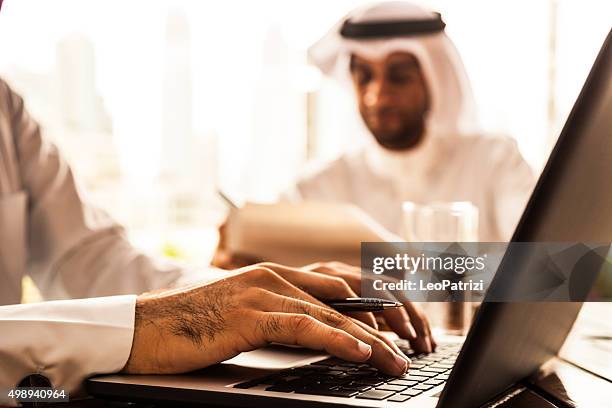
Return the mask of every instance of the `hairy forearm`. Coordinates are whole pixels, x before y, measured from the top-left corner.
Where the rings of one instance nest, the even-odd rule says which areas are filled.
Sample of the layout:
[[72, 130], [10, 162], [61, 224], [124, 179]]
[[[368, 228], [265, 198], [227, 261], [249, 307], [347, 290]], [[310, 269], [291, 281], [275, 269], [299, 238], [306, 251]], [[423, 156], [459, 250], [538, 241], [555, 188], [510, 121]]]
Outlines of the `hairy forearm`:
[[202, 286], [196, 290], [183, 290], [179, 289], [145, 294], [139, 296], [136, 303], [134, 337], [130, 357], [123, 371], [134, 373], [148, 373], [168, 371], [168, 367], [172, 367], [172, 361], [166, 361], [172, 357], [167, 351], [184, 347], [185, 343], [201, 352], [205, 352], [206, 345], [214, 342], [216, 337], [222, 332], [226, 325], [225, 315], [232, 307], [225, 297], [232, 290], [231, 285], [220, 284], [213, 287]]

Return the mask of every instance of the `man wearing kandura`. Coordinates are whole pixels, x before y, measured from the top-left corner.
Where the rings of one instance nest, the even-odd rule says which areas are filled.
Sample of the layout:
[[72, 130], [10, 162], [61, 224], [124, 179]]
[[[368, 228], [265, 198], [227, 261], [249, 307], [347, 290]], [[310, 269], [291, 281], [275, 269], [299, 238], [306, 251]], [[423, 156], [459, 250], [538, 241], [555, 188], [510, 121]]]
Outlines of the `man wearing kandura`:
[[402, 202], [407, 201], [423, 204], [437, 202], [470, 201], [479, 209], [479, 226], [478, 237], [480, 241], [509, 241], [535, 183], [534, 175], [520, 153], [513, 139], [483, 134], [477, 125], [476, 108], [468, 77], [456, 48], [444, 31], [446, 25], [438, 14], [407, 2], [395, 1], [361, 7], [350, 13], [309, 49], [309, 58], [321, 71], [353, 90], [360, 118], [358, 125], [362, 134], [352, 134], [351, 139], [360, 147], [305, 175], [283, 198], [292, 201], [312, 200], [350, 203], [358, 206], [390, 231], [401, 235]]
[[[297, 269], [269, 263], [255, 265], [226, 273], [218, 280], [201, 283], [207, 276], [207, 271], [192, 271], [147, 257], [134, 249], [126, 239], [122, 228], [105, 213], [88, 202], [76, 183], [73, 173], [55, 146], [45, 139], [38, 124], [28, 113], [22, 99], [4, 81], [0, 82], [0, 389], [11, 389], [37, 373], [57, 388], [67, 390], [72, 396], [79, 392], [84, 378], [96, 374], [122, 371], [129, 373], [178, 373], [205, 367], [272, 342], [302, 346], [327, 352], [351, 361], [367, 361], [387, 373], [397, 375], [407, 371], [409, 361], [396, 346], [377, 331], [374, 317], [367, 313], [345, 316], [327, 307], [317, 299], [356, 296], [360, 286], [360, 275], [345, 265], [329, 264]], [[416, 350], [427, 351], [435, 348], [427, 320], [414, 305], [407, 303], [404, 308], [385, 312], [387, 322], [401, 337], [409, 339]], [[20, 304], [22, 278], [27, 275], [33, 279], [46, 301], [34, 304]], [[0, 405], [14, 402], [0, 394]]]

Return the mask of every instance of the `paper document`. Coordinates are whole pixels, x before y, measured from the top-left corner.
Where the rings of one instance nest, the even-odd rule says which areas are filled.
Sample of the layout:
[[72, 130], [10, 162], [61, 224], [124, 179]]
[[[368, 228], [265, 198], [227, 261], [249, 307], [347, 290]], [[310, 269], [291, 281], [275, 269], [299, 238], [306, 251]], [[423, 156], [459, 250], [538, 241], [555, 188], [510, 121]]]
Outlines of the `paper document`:
[[251, 256], [267, 261], [276, 262], [292, 266], [299, 266], [318, 261], [330, 261], [334, 260], [356, 265], [360, 265], [360, 250], [361, 242], [402, 241], [402, 239], [386, 230], [357, 207], [349, 204], [314, 202], [298, 203], [255, 204], [249, 203], [240, 208], [231, 208], [227, 223], [227, 248], [232, 253]]

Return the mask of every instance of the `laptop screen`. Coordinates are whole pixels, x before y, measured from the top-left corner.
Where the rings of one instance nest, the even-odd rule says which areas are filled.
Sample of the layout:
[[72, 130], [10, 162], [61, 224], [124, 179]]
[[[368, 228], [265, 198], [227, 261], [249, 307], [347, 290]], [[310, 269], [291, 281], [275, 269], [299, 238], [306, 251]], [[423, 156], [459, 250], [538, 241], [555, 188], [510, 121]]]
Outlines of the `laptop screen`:
[[[536, 186], [513, 237], [512, 242], [587, 242], [610, 243], [612, 239], [612, 159], [612, 33], [607, 37]], [[540, 365], [558, 352], [574, 322], [582, 303], [552, 302], [516, 303], [484, 303], [481, 307], [440, 400], [439, 406], [466, 407], [479, 406], [538, 369]], [[531, 271], [516, 262], [502, 262], [489, 290], [504, 290], [506, 285], [519, 280], [528, 285]], [[585, 272], [584, 279], [593, 279], [599, 270]]]

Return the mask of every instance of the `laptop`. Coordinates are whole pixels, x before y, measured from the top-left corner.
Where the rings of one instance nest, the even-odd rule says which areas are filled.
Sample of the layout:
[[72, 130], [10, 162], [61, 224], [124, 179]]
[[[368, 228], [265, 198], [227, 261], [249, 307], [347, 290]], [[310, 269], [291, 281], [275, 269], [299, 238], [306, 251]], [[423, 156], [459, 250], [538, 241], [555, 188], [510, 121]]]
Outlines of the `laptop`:
[[[583, 303], [561, 302], [507, 303], [502, 302], [483, 302], [465, 339], [449, 338], [432, 354], [414, 354], [406, 343], [398, 340], [398, 345], [412, 357], [412, 366], [405, 376], [391, 378], [364, 364], [352, 363], [312, 351], [275, 346], [246, 353], [224, 363], [186, 375], [107, 375], [90, 378], [85, 385], [89, 393], [101, 398], [130, 401], [154, 401], [158, 403], [231, 406], [308, 407], [477, 407], [504, 393], [519, 381], [537, 371], [540, 366], [558, 353]], [[535, 188], [512, 238], [512, 242], [612, 242], [612, 63], [612, 31], [607, 37]], [[528, 270], [518, 263], [501, 262], [491, 287], [511, 276], [515, 278]], [[594, 276], [593, 270], [584, 276]]]

